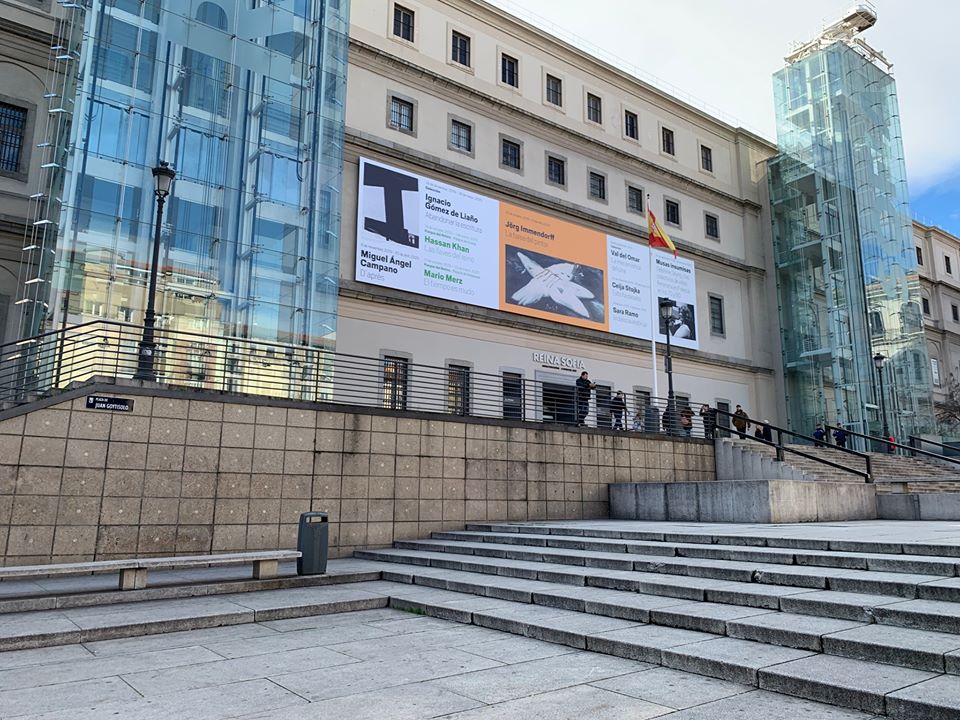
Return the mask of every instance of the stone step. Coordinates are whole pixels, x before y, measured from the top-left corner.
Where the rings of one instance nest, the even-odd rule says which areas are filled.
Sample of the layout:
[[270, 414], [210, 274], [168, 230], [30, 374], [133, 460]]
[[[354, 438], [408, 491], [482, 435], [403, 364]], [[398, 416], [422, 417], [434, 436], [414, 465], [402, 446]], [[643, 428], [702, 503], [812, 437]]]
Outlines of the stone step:
[[393, 569], [383, 564], [380, 568], [384, 580], [452, 591], [492, 599], [532, 604], [655, 625], [702, 632], [800, 649], [942, 673], [960, 674], [960, 634], [920, 630], [859, 621], [805, 615], [705, 601], [696, 601], [646, 594], [586, 587], [575, 587], [514, 578], [480, 577], [468, 572], [415, 567]]
[[789, 548], [757, 548], [696, 543], [672, 543], [649, 541], [627, 541], [614, 539], [556, 536], [546, 534], [463, 532], [433, 532], [431, 539], [467, 542], [481, 542], [607, 552], [622, 552], [644, 555], [657, 555], [791, 565], [846, 568], [853, 570], [866, 570], [947, 576], [960, 575], [960, 562], [955, 558], [895, 555], [891, 554], [793, 550]]
[[559, 536], [715, 545], [726, 545], [865, 553], [872, 553], [896, 555], [917, 555], [942, 558], [960, 558], [960, 545], [947, 543], [862, 540], [847, 540], [825, 537], [820, 538], [782, 533], [775, 535], [726, 533], [716, 530], [698, 532], [692, 528], [687, 532], [649, 529], [650, 523], [636, 523], [637, 527], [647, 527], [647, 529], [626, 529], [622, 527], [604, 527], [583, 522], [569, 523], [555, 522], [517, 523], [470, 523], [466, 525], [466, 531], [502, 533], [525, 535], [529, 534]]
[[960, 717], [960, 677], [929, 671], [844, 657], [732, 637], [517, 602], [474, 597], [465, 593], [413, 585], [405, 587], [386, 582], [373, 584], [371, 589], [389, 596], [391, 606], [587, 650], [632, 659], [754, 686], [785, 694], [905, 720]]
[[567, 585], [614, 589], [659, 596], [789, 612], [799, 614], [850, 620], [866, 623], [873, 622], [931, 631], [960, 633], [960, 603], [923, 599], [910, 600], [897, 596], [814, 589], [643, 572], [563, 565], [525, 560], [516, 560], [401, 549], [357, 551], [356, 557], [410, 567], [396, 572], [410, 575], [422, 566], [482, 575], [493, 575]]
[[[471, 543], [442, 540], [398, 541], [394, 546], [399, 549], [538, 562], [606, 569], [687, 576], [727, 581], [897, 596], [912, 599], [924, 597], [922, 585], [952, 578], [927, 575], [785, 565], [770, 563], [745, 563], [733, 561], [638, 555], [622, 552], [605, 552], [478, 542]], [[939, 597], [960, 601], [960, 583], [956, 587], [937, 585]]]

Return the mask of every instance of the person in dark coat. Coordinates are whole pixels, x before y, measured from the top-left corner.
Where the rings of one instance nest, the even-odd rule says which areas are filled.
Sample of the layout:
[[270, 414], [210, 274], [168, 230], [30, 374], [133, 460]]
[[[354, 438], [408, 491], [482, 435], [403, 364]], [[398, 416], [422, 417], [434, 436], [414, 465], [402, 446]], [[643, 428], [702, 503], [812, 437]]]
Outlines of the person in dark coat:
[[576, 382], [576, 414], [578, 426], [585, 426], [585, 420], [588, 413], [591, 395], [591, 391], [597, 386], [589, 380], [589, 376], [587, 371], [583, 371]]
[[845, 449], [848, 435], [839, 422], [837, 428], [834, 430], [833, 435], [837, 446]]
[[700, 407], [699, 413], [703, 424], [705, 438], [710, 440], [714, 439], [717, 423], [717, 414], [716, 409], [705, 404]]
[[747, 432], [751, 426], [748, 415], [739, 404], [737, 405], [734, 413], [733, 424], [738, 435], [741, 439], [745, 438]]
[[825, 432], [821, 425], [818, 423], [813, 433], [813, 437], [815, 440], [815, 447], [823, 447], [825, 443], [827, 437]]
[[617, 391], [615, 396], [610, 402], [610, 408], [613, 421], [612, 427], [616, 430], [622, 430], [626, 429], [625, 422], [625, 418], [627, 410], [627, 406], [625, 396], [623, 391]]

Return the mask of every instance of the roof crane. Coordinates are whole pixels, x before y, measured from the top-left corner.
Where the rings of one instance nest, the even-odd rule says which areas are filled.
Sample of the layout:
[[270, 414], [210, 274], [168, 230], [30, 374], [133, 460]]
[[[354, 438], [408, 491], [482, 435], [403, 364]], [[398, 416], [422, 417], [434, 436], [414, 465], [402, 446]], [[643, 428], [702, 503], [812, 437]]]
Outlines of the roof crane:
[[859, 35], [876, 24], [877, 14], [873, 5], [867, 1], [851, 7], [840, 19], [826, 26], [816, 38], [796, 45], [784, 59], [789, 64], [793, 64], [836, 42], [842, 42], [856, 50], [871, 62], [882, 63], [888, 72], [894, 67], [881, 53], [868, 45]]

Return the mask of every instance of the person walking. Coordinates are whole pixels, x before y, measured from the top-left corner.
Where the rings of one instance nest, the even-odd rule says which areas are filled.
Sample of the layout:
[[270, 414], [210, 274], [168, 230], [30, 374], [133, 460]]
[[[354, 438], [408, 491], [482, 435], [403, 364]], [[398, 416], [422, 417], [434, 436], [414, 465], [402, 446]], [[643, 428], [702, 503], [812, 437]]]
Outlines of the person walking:
[[838, 422], [837, 428], [833, 431], [833, 436], [837, 446], [841, 448], [845, 448], [847, 440], [848, 434], [843, 428], [842, 424]]
[[733, 424], [740, 439], [746, 438], [746, 433], [751, 427], [748, 414], [743, 410], [742, 406], [738, 404], [735, 409], [733, 420]]
[[577, 425], [582, 427], [586, 425], [586, 417], [589, 411], [591, 392], [595, 389], [596, 385], [589, 380], [589, 376], [587, 371], [583, 371], [576, 382], [576, 409]]
[[614, 430], [626, 430], [625, 419], [627, 410], [627, 406], [624, 391], [618, 390], [615, 396], [610, 402], [610, 409], [613, 421], [612, 426]]
[[717, 423], [717, 410], [704, 403], [699, 410], [699, 416], [701, 417], [704, 430], [704, 437], [709, 440], [714, 440]]

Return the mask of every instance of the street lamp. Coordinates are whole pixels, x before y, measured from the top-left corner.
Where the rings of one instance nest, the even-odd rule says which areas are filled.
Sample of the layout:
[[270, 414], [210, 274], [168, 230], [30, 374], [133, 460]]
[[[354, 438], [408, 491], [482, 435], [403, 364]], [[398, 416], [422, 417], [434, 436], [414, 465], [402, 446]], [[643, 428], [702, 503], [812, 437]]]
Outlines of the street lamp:
[[666, 432], [671, 435], [676, 434], [677, 424], [673, 378], [671, 339], [671, 322], [676, 302], [668, 298], [659, 298], [659, 310], [661, 321], [666, 337], [665, 371], [668, 379], [668, 400], [666, 416]]
[[883, 370], [884, 364], [887, 358], [878, 352], [873, 358], [873, 362], [878, 374], [879, 379], [880, 399], [883, 427], [883, 438], [888, 452], [892, 452], [893, 448], [889, 443], [890, 434], [888, 424], [885, 401]]
[[147, 301], [147, 305], [144, 317], [144, 328], [138, 351], [138, 367], [133, 379], [156, 381], [155, 363], [156, 344], [154, 335], [156, 316], [155, 312], [157, 279], [159, 262], [162, 218], [165, 201], [169, 195], [176, 175], [175, 170], [166, 162], [162, 161], [151, 170], [155, 183], [155, 192], [157, 207]]

